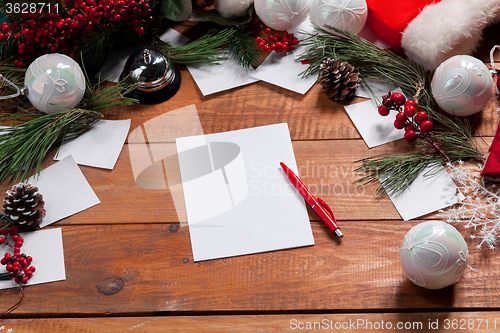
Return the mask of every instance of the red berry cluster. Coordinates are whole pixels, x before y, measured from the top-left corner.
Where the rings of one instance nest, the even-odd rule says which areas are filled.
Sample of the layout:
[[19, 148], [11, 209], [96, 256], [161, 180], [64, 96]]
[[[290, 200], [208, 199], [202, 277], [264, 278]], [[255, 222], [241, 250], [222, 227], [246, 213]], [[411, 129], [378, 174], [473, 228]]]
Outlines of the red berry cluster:
[[256, 42], [259, 48], [264, 50], [266, 52], [273, 50], [277, 52], [284, 52], [289, 50], [293, 50], [293, 47], [299, 43], [298, 39], [291, 33], [285, 32], [281, 36], [278, 32], [271, 36], [271, 29], [267, 27], [264, 31], [267, 36], [267, 38], [260, 37], [256, 37]]
[[18, 52], [20, 56], [13, 62], [19, 67], [26, 67], [35, 58], [48, 53], [62, 53], [73, 56], [84, 39], [99, 24], [108, 24], [112, 22], [122, 21], [129, 26], [141, 36], [145, 31], [144, 24], [154, 22], [151, 10], [146, 0], [64, 0], [69, 10], [70, 17], [64, 18], [57, 12], [58, 7], [52, 6], [47, 13], [43, 8], [31, 13], [23, 13], [22, 18], [9, 23], [3, 22], [0, 28], [0, 41], [10, 38], [18, 39]]
[[412, 100], [406, 100], [405, 96], [397, 92], [390, 93], [382, 96], [382, 104], [377, 108], [380, 115], [385, 116], [389, 115], [390, 111], [393, 110], [397, 111], [396, 118], [394, 122], [395, 129], [404, 129], [405, 133], [404, 138], [409, 142], [414, 140], [417, 135], [429, 132], [433, 129], [433, 123], [426, 118], [428, 118], [427, 113], [423, 111], [417, 112], [416, 107], [416, 103]]
[[[7, 275], [9, 278], [14, 279], [17, 284], [26, 284], [36, 270], [35, 266], [30, 266], [32, 261], [32, 257], [20, 252], [20, 250], [24, 242], [23, 238], [16, 234], [18, 228], [12, 227], [9, 229], [4, 229], [0, 231], [1, 234], [0, 239], [0, 244], [4, 244], [13, 249], [13, 256], [9, 252], [5, 253], [4, 257], [0, 260], [0, 264], [6, 265]], [[12, 243], [6, 238], [10, 236]]]
[[1, 23], [0, 28], [0, 41], [2, 41], [10, 37], [11, 33], [10, 29], [7, 23], [5, 21]]

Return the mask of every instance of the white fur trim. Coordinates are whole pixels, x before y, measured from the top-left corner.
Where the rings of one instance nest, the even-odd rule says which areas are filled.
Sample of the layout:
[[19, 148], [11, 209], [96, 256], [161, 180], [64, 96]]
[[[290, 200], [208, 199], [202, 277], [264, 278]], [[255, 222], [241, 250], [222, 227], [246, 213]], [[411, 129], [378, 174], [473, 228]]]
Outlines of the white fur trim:
[[230, 19], [240, 17], [246, 14], [247, 10], [254, 1], [255, 0], [215, 0], [215, 6], [216, 10], [225, 18]]
[[446, 59], [458, 54], [470, 55], [478, 45], [482, 37], [482, 32], [485, 27], [500, 20], [500, 0], [443, 0], [425, 7], [417, 17], [411, 21], [403, 32], [402, 41], [402, 46], [407, 57], [427, 69], [433, 71]]

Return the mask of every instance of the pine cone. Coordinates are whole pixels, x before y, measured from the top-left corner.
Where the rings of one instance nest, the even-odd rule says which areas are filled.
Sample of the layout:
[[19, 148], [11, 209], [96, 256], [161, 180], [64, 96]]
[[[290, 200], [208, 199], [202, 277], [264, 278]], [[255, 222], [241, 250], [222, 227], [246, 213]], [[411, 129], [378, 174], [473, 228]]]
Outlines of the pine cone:
[[321, 66], [321, 73], [319, 78], [319, 82], [322, 88], [327, 94], [331, 98], [335, 100], [343, 100], [352, 97], [360, 85], [360, 81], [359, 74], [355, 68], [347, 62], [343, 62], [338, 59], [334, 59], [328, 58]]
[[3, 209], [15, 225], [25, 228], [33, 228], [39, 226], [46, 213], [44, 206], [43, 196], [38, 192], [38, 188], [30, 184], [24, 184], [20, 183], [13, 186], [12, 189], [6, 192], [7, 195], [4, 199]]

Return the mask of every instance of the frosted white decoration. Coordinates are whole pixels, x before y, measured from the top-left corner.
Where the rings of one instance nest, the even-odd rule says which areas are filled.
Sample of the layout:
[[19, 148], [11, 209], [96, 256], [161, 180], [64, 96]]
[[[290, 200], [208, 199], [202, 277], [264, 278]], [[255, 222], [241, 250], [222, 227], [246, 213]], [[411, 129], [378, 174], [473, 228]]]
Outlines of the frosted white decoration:
[[310, 5], [310, 16], [311, 22], [320, 27], [323, 28], [325, 24], [336, 28], [340, 30], [347, 31], [356, 34], [362, 30], [366, 22], [368, 14], [368, 9], [365, 0], [311, 0]]
[[467, 244], [459, 232], [451, 225], [441, 221], [427, 221], [419, 224], [413, 227], [405, 236], [400, 249], [400, 263], [403, 270], [407, 277], [414, 283], [419, 286], [429, 289], [440, 289], [453, 284], [458, 281], [463, 274], [467, 266], [468, 254]]
[[254, 0], [254, 5], [256, 13], [262, 22], [270, 28], [281, 31], [287, 31], [296, 27], [306, 19], [309, 14], [309, 0]]
[[83, 72], [79, 65], [72, 59], [65, 55], [54, 53], [44, 55], [34, 60], [27, 69], [25, 76], [25, 85], [28, 89], [28, 98], [35, 108], [43, 112], [50, 114], [66, 110], [75, 107], [81, 100], [85, 91], [85, 77]]
[[492, 96], [493, 88], [493, 79], [488, 69], [482, 61], [471, 56], [465, 55], [458, 55], [452, 57], [445, 61], [436, 69], [431, 82], [431, 90], [434, 98], [439, 107], [450, 114], [455, 114], [458, 116], [467, 116], [479, 112], [488, 102]]
[[229, 19], [236, 18], [246, 15], [247, 11], [251, 4], [253, 4], [253, 0], [216, 0], [214, 4], [216, 9], [223, 17]]

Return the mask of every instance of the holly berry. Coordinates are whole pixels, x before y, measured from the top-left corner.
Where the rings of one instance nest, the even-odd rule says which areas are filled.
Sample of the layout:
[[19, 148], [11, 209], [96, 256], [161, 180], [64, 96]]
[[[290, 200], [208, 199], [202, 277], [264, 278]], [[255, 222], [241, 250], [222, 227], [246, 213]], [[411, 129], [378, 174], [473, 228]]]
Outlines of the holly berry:
[[406, 116], [403, 112], [399, 112], [396, 116], [396, 121], [398, 121], [400, 123], [405, 123], [407, 117]]
[[411, 131], [409, 130], [415, 131], [415, 127], [411, 124], [410, 125], [406, 125], [404, 128], [405, 132]]
[[404, 104], [404, 107], [411, 106], [416, 107], [416, 105], [415, 101], [411, 100], [407, 100]]
[[394, 105], [394, 102], [391, 97], [391, 95], [390, 93], [387, 95], [382, 96], [382, 105], [389, 109]]
[[396, 92], [393, 92], [391, 96], [393, 102], [397, 105], [403, 105], [401, 104], [405, 103], [406, 99], [404, 95], [400, 93]]
[[293, 47], [299, 43], [298, 39], [292, 34], [285, 32], [281, 36], [278, 32], [271, 36], [271, 29], [267, 27], [264, 31], [264, 35], [268, 35], [267, 38], [263, 36], [261, 37], [256, 37], [255, 41], [260, 49], [264, 50], [266, 52], [273, 50], [277, 52], [284, 52], [288, 50], [293, 50]]
[[414, 140], [418, 136], [430, 132], [433, 128], [433, 123], [427, 119], [427, 115], [423, 110], [417, 113], [416, 104], [413, 100], [408, 100], [401, 94], [396, 92], [392, 93], [390, 90], [388, 94], [382, 96], [382, 104], [377, 108], [380, 115], [387, 116], [390, 112], [390, 110], [395, 110], [397, 113], [394, 122], [394, 127], [397, 129], [404, 129], [405, 131], [404, 138], [409, 142]]
[[[88, 34], [92, 32], [98, 24], [107, 25], [111, 22], [120, 22], [131, 27], [139, 36], [146, 32], [146, 25], [153, 22], [152, 10], [146, 0], [65, 0], [66, 4], [74, 8], [68, 8], [68, 17], [62, 18], [54, 5], [49, 9], [44, 8], [33, 13], [24, 13], [16, 20], [8, 24], [4, 21], [0, 26], [0, 41], [8, 39], [11, 35], [18, 40], [17, 48], [19, 56], [13, 61], [16, 66], [23, 67], [31, 62], [35, 57], [50, 53], [61, 53], [72, 56], [76, 55], [80, 45]], [[212, 5], [215, 0], [208, 0]]]
[[[14, 279], [15, 282], [19, 284], [26, 284], [36, 270], [34, 266], [30, 266], [33, 258], [20, 253], [20, 249], [24, 242], [23, 238], [16, 234], [18, 228], [12, 227], [9, 229], [4, 229], [0, 232], [6, 237], [0, 237], [4, 241], [0, 244], [5, 244], [14, 251], [14, 255], [12, 255], [8, 252], [5, 253], [3, 258], [0, 260], [0, 264], [5, 265], [8, 278]], [[6, 238], [10, 236], [11, 242]]]
[[415, 139], [416, 135], [417, 135], [415, 131], [411, 130], [407, 131], [406, 131], [404, 135], [404, 139], [409, 142], [413, 141]]
[[408, 117], [413, 117], [417, 112], [415, 107], [411, 105], [407, 105], [409, 106], [405, 106], [403, 113]]
[[397, 129], [403, 129], [405, 127], [405, 123], [403, 122], [401, 122], [396, 119], [394, 122], [394, 127]]
[[421, 111], [417, 113], [416, 117], [415, 117], [417, 122], [420, 123], [424, 122], [428, 117], [426, 112], [422, 111]]
[[425, 121], [423, 121], [420, 125], [420, 130], [424, 133], [430, 132], [433, 128], [433, 123], [431, 121], [427, 120]]
[[378, 108], [378, 113], [382, 116], [388, 116], [390, 112], [390, 109], [386, 108], [384, 105], [380, 105]]

